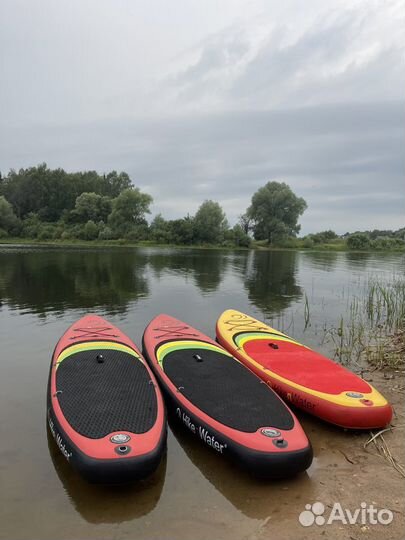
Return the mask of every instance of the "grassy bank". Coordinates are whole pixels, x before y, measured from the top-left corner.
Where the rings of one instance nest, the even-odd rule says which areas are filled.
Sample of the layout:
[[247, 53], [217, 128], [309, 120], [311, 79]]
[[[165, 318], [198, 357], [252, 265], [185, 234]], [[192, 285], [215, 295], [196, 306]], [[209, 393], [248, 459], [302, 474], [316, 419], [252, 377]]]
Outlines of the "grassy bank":
[[82, 248], [97, 247], [103, 248], [108, 247], [126, 248], [131, 247], [157, 247], [164, 248], [187, 249], [198, 249], [233, 250], [240, 250], [247, 251], [249, 248], [238, 246], [199, 244], [184, 245], [176, 244], [158, 243], [151, 241], [130, 242], [122, 239], [116, 240], [85, 240], [75, 239], [41, 240], [17, 237], [13, 238], [9, 237], [0, 239], [0, 245], [42, 246], [55, 247], [55, 248], [72, 247]]

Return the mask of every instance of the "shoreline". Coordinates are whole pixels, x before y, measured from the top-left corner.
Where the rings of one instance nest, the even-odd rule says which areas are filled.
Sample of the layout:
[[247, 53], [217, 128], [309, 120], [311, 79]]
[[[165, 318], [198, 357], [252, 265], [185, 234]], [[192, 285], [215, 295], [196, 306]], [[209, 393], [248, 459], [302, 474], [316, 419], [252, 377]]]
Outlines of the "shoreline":
[[344, 244], [331, 245], [327, 244], [309, 248], [300, 246], [294, 247], [272, 246], [255, 245], [254, 242], [251, 247], [211, 245], [192, 244], [188, 245], [184, 244], [162, 244], [146, 241], [134, 242], [130, 242], [123, 240], [62, 240], [38, 240], [26, 238], [14, 237], [16, 238], [0, 238], [0, 246], [21, 247], [41, 247], [64, 248], [87, 248], [91, 247], [98, 248], [145, 248], [149, 247], [154, 248], [188, 249], [209, 250], [240, 251], [282, 251], [317, 252], [333, 252], [356, 253], [405, 253], [405, 246], [400, 249], [378, 249], [356, 250], [348, 249]]

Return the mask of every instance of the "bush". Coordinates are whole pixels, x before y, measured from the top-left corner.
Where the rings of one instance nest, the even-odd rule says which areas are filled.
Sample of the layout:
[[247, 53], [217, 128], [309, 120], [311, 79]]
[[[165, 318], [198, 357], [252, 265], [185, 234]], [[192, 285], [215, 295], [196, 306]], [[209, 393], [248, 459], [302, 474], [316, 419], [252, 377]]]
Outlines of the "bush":
[[49, 240], [54, 238], [55, 230], [56, 229], [54, 226], [50, 225], [41, 224], [38, 229], [37, 232], [37, 238], [40, 240]]
[[351, 235], [350, 235], [347, 240], [347, 245], [349, 249], [358, 250], [362, 250], [370, 248], [370, 240], [368, 236], [366, 234], [362, 233], [355, 233]]
[[72, 239], [83, 239], [83, 234], [84, 236], [83, 230], [83, 226], [81, 225], [76, 225], [72, 227], [71, 227], [66, 231], [68, 234], [67, 238]]
[[62, 225], [58, 225], [54, 227], [53, 239], [59, 239], [62, 237], [62, 233], [63, 235], [65, 229], [64, 228]]
[[249, 247], [251, 243], [251, 239], [248, 234], [245, 233], [245, 232], [239, 224], [236, 224], [231, 230], [231, 237], [234, 245], [240, 247]]
[[158, 229], [160, 230], [155, 230], [153, 231], [153, 235], [151, 235], [151, 240], [159, 244], [165, 244], [176, 243], [169, 230], [164, 230]]
[[14, 213], [12, 205], [8, 202], [4, 196], [0, 196], [0, 228], [1, 228], [9, 233], [13, 232], [14, 233], [13, 229], [18, 228], [19, 224], [19, 220]]
[[68, 240], [72, 239], [72, 236], [70, 231], [69, 230], [65, 230], [61, 235], [60, 238], [63, 240]]
[[318, 233], [316, 233], [309, 235], [313, 242], [317, 244], [327, 243], [338, 238], [338, 236], [334, 231], [330, 230], [326, 230]]
[[306, 249], [310, 249], [314, 247], [314, 240], [309, 236], [308, 236], [304, 238], [302, 243], [302, 247]]
[[145, 223], [141, 225], [131, 227], [127, 233], [125, 234], [124, 239], [129, 242], [137, 242], [143, 240], [147, 240], [148, 238], [148, 227]]
[[385, 237], [379, 236], [375, 240], [371, 240], [371, 247], [377, 250], [381, 250], [400, 249], [404, 247], [404, 241], [399, 238]]
[[80, 237], [85, 240], [95, 240], [99, 235], [99, 228], [94, 221], [90, 220], [84, 225], [84, 226], [81, 232], [81, 233]]
[[115, 236], [111, 228], [107, 226], [106, 226], [100, 230], [98, 237], [99, 240], [111, 240], [115, 238]]
[[168, 222], [169, 229], [170, 233], [170, 242], [183, 245], [192, 245], [194, 238], [194, 219], [188, 216], [181, 219], [172, 220]]
[[274, 243], [273, 246], [290, 249], [296, 249], [300, 247], [300, 242], [298, 239], [291, 237], [285, 237], [285, 238]]
[[149, 238], [155, 242], [162, 244], [174, 242], [171, 234], [170, 229], [171, 222], [164, 219], [161, 214], [158, 214], [153, 220], [149, 228]]
[[9, 237], [8, 236], [8, 235], [7, 231], [2, 228], [0, 228], [0, 239], [5, 238]]
[[37, 238], [41, 227], [41, 223], [37, 214], [30, 213], [27, 217], [22, 223], [22, 231], [21, 236], [28, 238]]

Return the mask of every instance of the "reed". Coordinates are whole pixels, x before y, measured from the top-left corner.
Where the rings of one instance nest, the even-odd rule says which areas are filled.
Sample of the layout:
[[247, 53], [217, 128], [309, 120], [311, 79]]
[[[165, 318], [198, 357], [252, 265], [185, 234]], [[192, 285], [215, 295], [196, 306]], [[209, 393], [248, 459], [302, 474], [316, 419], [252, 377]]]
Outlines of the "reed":
[[373, 281], [370, 285], [366, 301], [366, 308], [369, 319], [376, 324], [381, 323], [394, 332], [404, 326], [405, 316], [405, 281], [397, 278], [392, 283], [384, 284]]
[[397, 369], [405, 366], [405, 279], [397, 277], [388, 282], [384, 282], [376, 278], [368, 280], [359, 294], [350, 299], [346, 319], [340, 317], [339, 326], [324, 330], [326, 338], [331, 340], [334, 350], [334, 356], [342, 364], [360, 363], [362, 358], [366, 359], [370, 364], [380, 369], [390, 368]]
[[308, 329], [307, 328], [310, 324], [310, 313], [309, 302], [307, 294], [305, 292], [304, 305], [304, 320], [305, 324], [304, 329]]

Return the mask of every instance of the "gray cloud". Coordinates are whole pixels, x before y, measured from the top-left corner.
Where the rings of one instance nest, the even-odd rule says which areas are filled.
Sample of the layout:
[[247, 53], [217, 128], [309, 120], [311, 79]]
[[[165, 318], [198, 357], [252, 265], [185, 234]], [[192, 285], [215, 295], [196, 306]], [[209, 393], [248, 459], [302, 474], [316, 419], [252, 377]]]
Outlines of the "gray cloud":
[[[331, 228], [341, 232], [351, 229], [402, 227], [405, 201], [404, 184], [405, 110], [402, 92], [405, 81], [401, 18], [396, 3], [341, 7], [326, 11], [322, 2], [302, 25], [292, 6], [285, 11], [281, 23], [271, 15], [266, 3], [256, 6], [258, 16], [248, 20], [237, 18], [226, 28], [220, 15], [215, 31], [193, 35], [192, 28], [169, 45], [172, 31], [166, 31], [164, 44], [153, 53], [153, 67], [144, 70], [141, 55], [136, 55], [133, 68], [116, 53], [126, 47], [114, 45], [112, 52], [102, 48], [108, 59], [103, 77], [113, 77], [105, 84], [98, 85], [101, 73], [85, 72], [95, 51], [77, 59], [73, 73], [86, 73], [83, 87], [66, 83], [68, 77], [64, 70], [59, 83], [49, 88], [49, 74], [42, 82], [29, 71], [24, 90], [20, 72], [14, 92], [10, 80], [0, 89], [0, 98], [5, 106], [0, 144], [0, 164], [2, 171], [45, 161], [51, 166], [61, 166], [67, 169], [126, 170], [137, 184], [155, 196], [154, 211], [172, 217], [194, 212], [203, 199], [212, 198], [223, 204], [232, 223], [246, 209], [255, 190], [269, 180], [283, 180], [308, 201], [309, 208], [302, 218], [303, 233]], [[30, 60], [28, 41], [26, 58], [9, 48], [4, 75], [14, 74]], [[119, 39], [119, 27], [123, 26], [125, 38], [131, 39], [123, 11], [111, 27], [109, 41]], [[55, 50], [51, 62], [47, 55], [40, 55], [40, 69], [54, 68]], [[82, 37], [84, 21], [74, 31]], [[113, 4], [106, 2], [104, 7], [109, 14]], [[66, 54], [60, 48], [66, 71]], [[42, 90], [51, 101], [38, 96]], [[96, 36], [106, 24], [103, 18]], [[34, 83], [34, 98], [28, 91]]]

